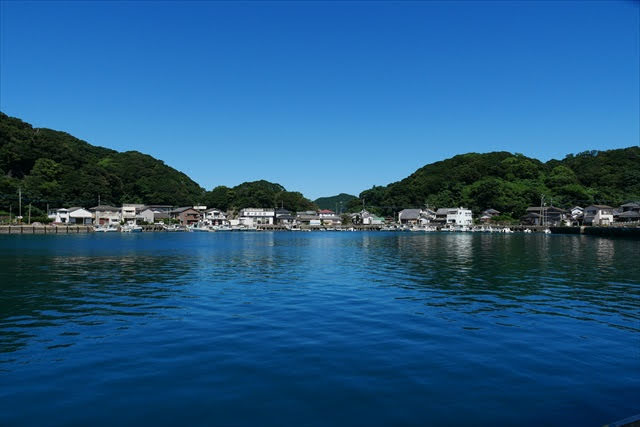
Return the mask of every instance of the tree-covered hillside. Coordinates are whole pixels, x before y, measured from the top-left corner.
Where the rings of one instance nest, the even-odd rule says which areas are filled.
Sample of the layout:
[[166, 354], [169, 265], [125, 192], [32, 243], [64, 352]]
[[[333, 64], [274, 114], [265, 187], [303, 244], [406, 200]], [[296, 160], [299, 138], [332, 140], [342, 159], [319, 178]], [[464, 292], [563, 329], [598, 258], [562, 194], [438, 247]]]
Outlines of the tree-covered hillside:
[[113, 150], [91, 145], [66, 133], [47, 129], [38, 129], [20, 120], [0, 113], [0, 191], [2, 207], [6, 209], [10, 203], [16, 204], [18, 188], [22, 189], [24, 203], [32, 203], [37, 206], [96, 206], [99, 195], [103, 203], [119, 204], [124, 202], [153, 203], [177, 205], [186, 205], [201, 202], [205, 191], [186, 175], [168, 166], [153, 157], [133, 151], [119, 153]]
[[141, 203], [183, 206], [202, 204], [223, 209], [251, 207], [271, 207], [282, 206], [293, 211], [315, 209], [315, 205], [298, 192], [290, 192], [280, 185], [265, 181], [247, 182], [232, 188], [221, 186], [207, 192], [186, 175], [166, 165], [162, 161], [136, 151], [120, 152], [101, 147], [93, 146], [64, 132], [35, 128], [19, 119], [0, 113], [0, 209], [8, 210], [9, 205], [17, 205], [19, 187], [22, 191], [24, 205], [31, 203], [36, 207], [43, 208], [48, 204], [52, 207], [73, 206], [91, 207], [98, 204], [98, 195], [103, 204]]
[[[381, 187], [374, 187], [361, 193], [360, 200], [364, 199], [368, 208], [383, 214], [390, 214], [406, 207], [440, 207], [467, 206], [477, 213], [488, 208], [494, 208], [515, 219], [524, 214], [526, 207], [540, 205], [542, 195], [546, 203], [564, 207], [602, 203], [616, 206], [626, 201], [640, 199], [640, 147], [604, 151], [592, 151], [568, 156], [562, 160], [552, 160], [546, 163], [522, 155], [505, 152], [495, 152], [483, 154], [473, 153], [465, 154], [424, 166], [403, 180]], [[358, 208], [359, 201], [352, 201], [349, 206], [354, 209]]]
[[222, 209], [239, 209], [247, 207], [283, 207], [292, 211], [299, 211], [320, 208], [336, 210], [336, 203], [352, 211], [361, 209], [364, 199], [367, 209], [379, 214], [392, 215], [402, 208], [467, 206], [477, 213], [487, 208], [494, 208], [513, 218], [521, 217], [527, 206], [538, 206], [543, 195], [547, 203], [565, 207], [598, 203], [617, 205], [632, 200], [640, 200], [640, 147], [603, 151], [589, 151], [544, 163], [522, 155], [503, 152], [465, 154], [424, 166], [401, 181], [363, 191], [358, 198], [346, 194], [318, 199], [314, 204], [300, 193], [287, 191], [283, 186], [265, 181], [246, 182], [234, 187], [219, 186], [207, 192], [187, 176], [152, 157], [135, 151], [121, 152], [91, 145], [63, 132], [33, 127], [27, 123], [0, 113], [0, 210], [8, 210], [9, 205], [17, 206], [18, 188], [22, 190], [24, 205], [31, 203], [36, 207], [96, 206], [99, 195], [102, 203], [152, 203], [182, 206], [201, 204]]
[[313, 202], [321, 209], [338, 210], [342, 207], [345, 210], [349, 202], [353, 200], [357, 200], [356, 196], [344, 193], [335, 196], [318, 198]]
[[306, 198], [299, 192], [288, 192], [283, 186], [263, 180], [260, 181], [246, 182], [234, 187], [218, 186], [206, 194], [205, 201], [208, 206], [224, 209], [238, 209], [250, 207], [283, 207], [291, 211], [301, 211], [318, 208], [315, 204]]

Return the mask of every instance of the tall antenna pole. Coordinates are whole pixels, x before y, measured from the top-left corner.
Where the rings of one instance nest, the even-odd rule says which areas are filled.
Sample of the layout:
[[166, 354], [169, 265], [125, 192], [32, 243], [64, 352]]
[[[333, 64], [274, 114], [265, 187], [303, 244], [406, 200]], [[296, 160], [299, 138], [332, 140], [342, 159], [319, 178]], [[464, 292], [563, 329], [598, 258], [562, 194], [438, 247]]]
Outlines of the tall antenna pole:
[[22, 219], [21, 210], [21, 187], [19, 187], [19, 217], [20, 221]]

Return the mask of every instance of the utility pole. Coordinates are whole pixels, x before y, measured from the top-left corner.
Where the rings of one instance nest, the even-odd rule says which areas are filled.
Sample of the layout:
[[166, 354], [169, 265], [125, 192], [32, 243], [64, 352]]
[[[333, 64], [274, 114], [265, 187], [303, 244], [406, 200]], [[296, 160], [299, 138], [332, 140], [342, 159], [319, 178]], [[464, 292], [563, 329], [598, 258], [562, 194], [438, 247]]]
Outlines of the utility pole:
[[22, 219], [21, 208], [21, 187], [19, 187], [19, 214], [18, 218], [21, 220]]
[[100, 206], [101, 199], [100, 198], [100, 193], [98, 196], [98, 206]]
[[12, 220], [11, 222], [12, 212], [12, 204], [10, 204], [9, 217], [9, 223], [11, 226]]
[[29, 203], [28, 218], [28, 223], [30, 226], [31, 222], [31, 203]]

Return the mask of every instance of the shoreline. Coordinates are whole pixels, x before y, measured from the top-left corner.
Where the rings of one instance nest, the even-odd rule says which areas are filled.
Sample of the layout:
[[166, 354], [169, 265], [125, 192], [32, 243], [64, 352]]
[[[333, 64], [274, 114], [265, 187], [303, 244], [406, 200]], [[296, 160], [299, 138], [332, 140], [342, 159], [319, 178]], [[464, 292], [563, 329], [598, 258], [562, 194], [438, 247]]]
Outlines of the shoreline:
[[[544, 234], [547, 227], [525, 226], [514, 226], [507, 232], [501, 229], [487, 230], [469, 230], [465, 231], [441, 229], [391, 229], [380, 226], [361, 225], [355, 226], [332, 227], [328, 229], [320, 227], [302, 227], [294, 230], [279, 226], [263, 226], [253, 229], [226, 231], [215, 231], [219, 233], [258, 232], [268, 231], [303, 232], [347, 232], [362, 231], [425, 233], [470, 233], [493, 234], [531, 233]], [[71, 234], [92, 233], [96, 232], [94, 226], [88, 225], [74, 225], [68, 226], [54, 225], [0, 225], [0, 234], [12, 235], [55, 234]], [[640, 227], [604, 227], [582, 226], [580, 227], [549, 227], [551, 234], [576, 234], [606, 237], [623, 237], [640, 238]], [[149, 226], [142, 226], [142, 232], [149, 233], [159, 233], [174, 232], [153, 225]], [[188, 232], [186, 229], [179, 232]]]

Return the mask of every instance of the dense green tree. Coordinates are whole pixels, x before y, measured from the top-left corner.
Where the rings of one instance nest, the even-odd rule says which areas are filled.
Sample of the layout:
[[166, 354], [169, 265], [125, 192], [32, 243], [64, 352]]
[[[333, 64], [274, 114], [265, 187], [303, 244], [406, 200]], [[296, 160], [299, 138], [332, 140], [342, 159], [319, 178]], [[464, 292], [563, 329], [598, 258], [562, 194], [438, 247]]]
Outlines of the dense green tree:
[[340, 210], [341, 206], [344, 211], [348, 203], [352, 200], [357, 200], [356, 196], [344, 193], [337, 194], [339, 195], [328, 197], [322, 197], [315, 200], [314, 202], [318, 207], [320, 209]]
[[291, 211], [300, 211], [318, 208], [314, 203], [307, 199], [299, 192], [289, 192], [281, 185], [263, 180], [260, 181], [246, 182], [232, 188], [224, 186], [217, 186], [203, 196], [207, 206], [213, 207], [225, 210], [231, 209], [234, 210], [251, 207], [264, 207], [268, 208], [283, 207]]

